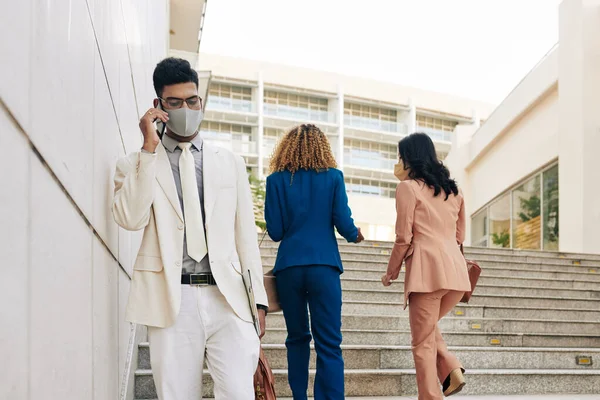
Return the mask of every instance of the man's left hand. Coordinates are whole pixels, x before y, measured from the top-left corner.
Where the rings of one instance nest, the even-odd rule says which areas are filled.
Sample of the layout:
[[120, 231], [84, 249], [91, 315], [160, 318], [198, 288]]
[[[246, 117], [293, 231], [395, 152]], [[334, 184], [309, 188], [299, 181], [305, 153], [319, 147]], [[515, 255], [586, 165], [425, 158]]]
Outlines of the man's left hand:
[[259, 309], [258, 312], [259, 321], [260, 325], [261, 332], [259, 336], [260, 339], [262, 339], [265, 334], [266, 326], [266, 311], [262, 309]]

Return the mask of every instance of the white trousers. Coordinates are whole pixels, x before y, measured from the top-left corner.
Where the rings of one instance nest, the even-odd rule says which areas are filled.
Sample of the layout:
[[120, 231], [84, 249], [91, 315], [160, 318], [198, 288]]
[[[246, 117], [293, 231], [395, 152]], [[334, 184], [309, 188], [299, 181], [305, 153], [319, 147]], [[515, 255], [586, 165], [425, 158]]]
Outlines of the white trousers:
[[166, 328], [148, 327], [151, 363], [156, 388], [159, 400], [202, 400], [203, 363], [206, 355], [207, 366], [214, 383], [214, 395], [216, 400], [253, 400], [255, 396], [253, 388], [253, 376], [257, 368], [260, 348], [260, 342], [253, 325], [240, 319], [234, 312], [216, 286], [203, 286], [197, 287], [182, 284], [182, 299], [180, 312], [174, 325]]

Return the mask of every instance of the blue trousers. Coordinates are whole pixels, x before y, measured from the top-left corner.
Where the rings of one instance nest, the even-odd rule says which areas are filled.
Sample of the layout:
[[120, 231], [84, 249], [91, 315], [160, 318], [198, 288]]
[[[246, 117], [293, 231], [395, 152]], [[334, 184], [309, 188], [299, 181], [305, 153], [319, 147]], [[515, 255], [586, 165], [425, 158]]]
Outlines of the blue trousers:
[[[276, 273], [277, 289], [288, 332], [286, 343], [288, 364], [288, 378], [294, 400], [306, 400], [308, 387], [311, 332], [314, 337], [317, 360], [317, 366], [314, 387], [314, 400], [344, 400], [344, 364], [341, 348], [342, 339], [341, 330], [341, 317], [342, 297], [340, 277], [340, 271], [336, 268], [328, 266], [302, 266], [287, 268]], [[310, 327], [308, 310], [310, 308]]]

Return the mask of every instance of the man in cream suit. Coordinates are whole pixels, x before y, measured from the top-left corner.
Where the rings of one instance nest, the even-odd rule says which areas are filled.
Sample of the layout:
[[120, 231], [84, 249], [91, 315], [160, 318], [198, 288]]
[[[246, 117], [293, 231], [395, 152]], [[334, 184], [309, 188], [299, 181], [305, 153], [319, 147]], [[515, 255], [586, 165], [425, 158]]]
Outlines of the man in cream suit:
[[126, 230], [144, 230], [142, 242], [134, 267], [126, 316], [130, 322], [147, 325], [152, 368], [159, 400], [196, 400], [202, 398], [202, 375], [205, 356], [209, 371], [214, 381], [215, 399], [228, 400], [254, 400], [253, 378], [258, 362], [260, 341], [253, 322], [253, 308], [249, 302], [242, 275], [250, 271], [261, 330], [260, 336], [264, 335], [267, 297], [263, 284], [261, 259], [258, 249], [251, 194], [244, 160], [226, 150], [209, 146], [197, 135], [202, 116], [202, 100], [198, 95], [198, 76], [187, 61], [169, 57], [158, 64], [153, 77], [157, 98], [139, 122], [145, 140], [142, 149], [120, 160], [116, 167], [113, 212], [115, 221]]

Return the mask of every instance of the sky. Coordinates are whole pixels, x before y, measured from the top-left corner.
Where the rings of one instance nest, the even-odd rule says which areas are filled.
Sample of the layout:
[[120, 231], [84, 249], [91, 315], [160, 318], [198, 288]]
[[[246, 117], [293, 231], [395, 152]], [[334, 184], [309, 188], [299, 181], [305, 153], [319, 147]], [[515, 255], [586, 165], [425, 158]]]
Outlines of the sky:
[[558, 8], [561, 0], [286, 0], [208, 0], [200, 52], [210, 53], [297, 66], [380, 80], [497, 104], [501, 102], [519, 82], [558, 41]]

